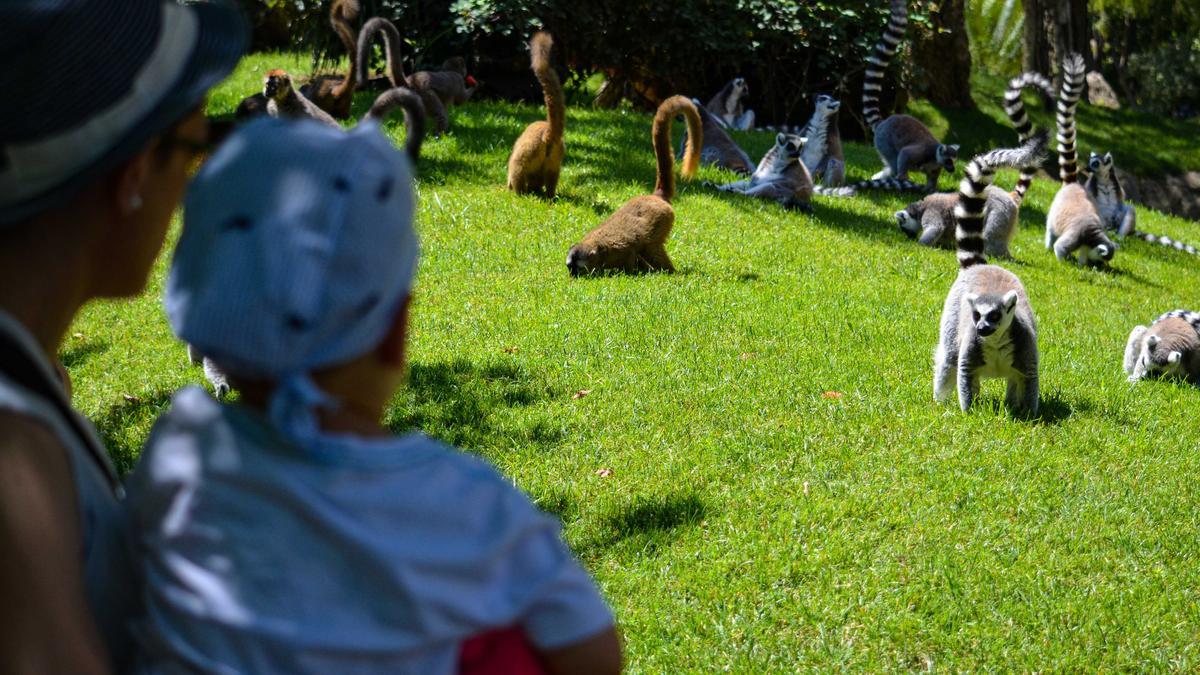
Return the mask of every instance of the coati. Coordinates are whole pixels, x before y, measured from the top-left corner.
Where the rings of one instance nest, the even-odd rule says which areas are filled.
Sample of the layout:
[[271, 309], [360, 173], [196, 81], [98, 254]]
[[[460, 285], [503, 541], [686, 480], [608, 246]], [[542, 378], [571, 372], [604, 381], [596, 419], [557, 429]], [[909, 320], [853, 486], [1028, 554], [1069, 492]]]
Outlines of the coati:
[[841, 102], [828, 95], [822, 94], [816, 98], [814, 113], [800, 134], [808, 139], [801, 156], [801, 160], [808, 169], [814, 182], [821, 181], [825, 187], [836, 187], [844, 184], [845, 172], [845, 162], [840, 141], [837, 117]]
[[[704, 146], [701, 152], [701, 164], [711, 165], [745, 175], [751, 174], [754, 166], [748, 154], [738, 146], [725, 130], [724, 126], [715, 115], [702, 106], [698, 99], [692, 98], [692, 102], [696, 107], [701, 118], [704, 137]], [[678, 160], [682, 158], [688, 144], [688, 135], [685, 130], [681, 142], [680, 149], [676, 156]]]
[[736, 77], [725, 85], [709, 102], [705, 108], [718, 118], [725, 127], [741, 130], [753, 129], [755, 116], [753, 111], [744, 109], [744, 99], [749, 95], [749, 87], [743, 77]]
[[675, 215], [670, 202], [675, 193], [674, 164], [671, 148], [671, 124], [675, 115], [684, 114], [691, 141], [685, 153], [681, 170], [682, 178], [691, 180], [698, 168], [700, 149], [703, 145], [703, 130], [697, 107], [683, 96], [672, 96], [661, 103], [653, 120], [652, 134], [657, 170], [654, 194], [635, 197], [627, 202], [605, 221], [588, 233], [570, 249], [565, 263], [572, 277], [603, 270], [617, 270], [626, 272], [649, 271], [673, 272], [674, 268], [664, 246], [673, 226]]
[[[1019, 142], [1024, 143], [1035, 134], [1034, 126], [1027, 116], [1021, 94], [1026, 87], [1036, 87], [1049, 98], [1054, 99], [1053, 86], [1047, 78], [1037, 72], [1026, 72], [1010, 80], [1004, 96], [1004, 109], [1018, 135]], [[1022, 202], [1037, 172], [1037, 167], [1025, 167], [1020, 170], [1019, 179], [1012, 193], [1013, 200], [1019, 206]]]
[[537, 32], [530, 41], [531, 67], [542, 87], [546, 108], [547, 120], [530, 123], [515, 142], [508, 161], [507, 187], [519, 194], [544, 191], [545, 196], [552, 199], [555, 195], [565, 151], [563, 139], [565, 110], [565, 104], [559, 79], [550, 62], [553, 40], [549, 33]]
[[411, 162], [415, 165], [419, 158], [420, 149], [424, 139], [426, 122], [424, 104], [416, 93], [405, 87], [395, 87], [384, 92], [376, 98], [370, 109], [362, 119], [362, 122], [374, 121], [381, 123], [397, 108], [403, 108], [405, 115], [406, 137], [405, 150]]
[[1038, 410], [1039, 376], [1036, 320], [1025, 289], [1017, 276], [1001, 267], [986, 264], [983, 219], [987, 186], [992, 184], [997, 166], [1019, 167], [1037, 165], [1046, 140], [1038, 136], [1018, 149], [1000, 149], [975, 157], [968, 165], [960, 184], [956, 209], [959, 273], [946, 298], [940, 324], [940, 335], [934, 358], [933, 394], [937, 402], [949, 401], [956, 380], [960, 409], [967, 412], [978, 394], [981, 378], [1000, 377], [1008, 381], [1005, 403], [1010, 412], [1036, 415]]
[[959, 145], [942, 145], [923, 123], [910, 115], [896, 114], [884, 119], [879, 108], [879, 96], [882, 91], [885, 71], [903, 39], [907, 24], [906, 0], [892, 0], [889, 22], [881, 40], [868, 58], [863, 87], [863, 113], [866, 122], [873, 131], [876, 150], [884, 164], [884, 169], [872, 177], [876, 179], [896, 178], [908, 180], [910, 170], [925, 173], [927, 190], [934, 191], [942, 169], [953, 173]]
[[440, 134], [447, 130], [449, 123], [447, 109], [451, 104], [463, 104], [474, 94], [475, 86], [469, 86], [463, 74], [452, 70], [436, 71], [419, 71], [407, 77], [404, 72], [402, 55], [400, 51], [401, 37], [393, 23], [380, 17], [374, 17], [366, 22], [359, 34], [356, 56], [356, 66], [358, 78], [364, 81], [367, 77], [367, 62], [370, 51], [369, 47], [376, 34], [382, 34], [389, 76], [392, 86], [406, 86], [416, 92], [425, 104], [427, 117], [434, 120], [435, 133]]
[[807, 139], [798, 135], [781, 133], [776, 136], [775, 145], [766, 153], [749, 179], [718, 186], [718, 190], [737, 193], [753, 197], [773, 200], [788, 208], [796, 208], [807, 211], [812, 209], [810, 201], [814, 190], [812, 178], [800, 158]]
[[1200, 385], [1200, 313], [1184, 310], [1173, 310], [1160, 316], [1148, 327], [1139, 325], [1134, 328], [1128, 339], [1124, 357], [1124, 370], [1130, 382], [1157, 376], [1183, 379], [1193, 384]]
[[351, 106], [357, 83], [355, 63], [356, 59], [356, 42], [355, 33], [352, 23], [357, 17], [360, 9], [358, 0], [333, 0], [330, 11], [330, 23], [346, 50], [347, 57], [350, 62], [345, 75], [321, 75], [314, 78], [307, 84], [301, 87], [301, 93], [319, 107], [337, 119], [346, 119], [350, 117]]
[[1132, 236], [1150, 243], [1172, 248], [1195, 255], [1200, 253], [1194, 246], [1177, 241], [1165, 236], [1140, 231], [1136, 229], [1136, 212], [1133, 206], [1125, 201], [1125, 193], [1116, 172], [1111, 152], [1101, 156], [1093, 152], [1090, 156], [1088, 165], [1090, 174], [1084, 186], [1089, 196], [1096, 205], [1102, 221], [1107, 229], [1116, 230], [1118, 237]]
[[1075, 111], [1084, 83], [1084, 61], [1078, 54], [1068, 54], [1063, 63], [1063, 79], [1057, 106], [1057, 134], [1060, 174], [1063, 184], [1058, 191], [1048, 212], [1045, 235], [1045, 247], [1053, 250], [1058, 259], [1066, 261], [1076, 254], [1079, 265], [1102, 264], [1111, 261], [1118, 246], [1108, 237], [1097, 206], [1084, 187], [1077, 182], [1077, 161], [1075, 145]]
[[293, 88], [290, 77], [286, 71], [277, 69], [269, 71], [265, 76], [263, 93], [267, 100], [267, 113], [274, 117], [309, 118], [336, 128], [341, 128], [340, 124], [331, 116]]

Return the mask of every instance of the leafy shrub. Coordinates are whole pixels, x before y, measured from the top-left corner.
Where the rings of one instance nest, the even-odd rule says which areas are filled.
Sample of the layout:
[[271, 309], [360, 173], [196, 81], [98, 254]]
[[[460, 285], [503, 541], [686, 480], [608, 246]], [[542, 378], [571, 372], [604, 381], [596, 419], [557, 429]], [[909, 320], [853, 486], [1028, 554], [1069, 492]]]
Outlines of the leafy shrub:
[[968, 33], [970, 38], [973, 62], [988, 73], [1006, 77], [1020, 72], [1024, 19], [1023, 9], [1019, 0], [971, 0], [966, 3]]
[[1157, 113], [1193, 116], [1200, 110], [1200, 38], [1182, 39], [1165, 42], [1150, 50], [1134, 54], [1129, 57], [1127, 83], [1137, 104]]

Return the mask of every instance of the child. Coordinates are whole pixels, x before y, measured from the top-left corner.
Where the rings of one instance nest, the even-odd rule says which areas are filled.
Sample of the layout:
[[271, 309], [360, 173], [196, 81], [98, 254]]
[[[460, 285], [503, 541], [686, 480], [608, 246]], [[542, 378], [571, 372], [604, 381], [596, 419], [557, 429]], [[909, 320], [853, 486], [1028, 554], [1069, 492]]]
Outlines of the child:
[[197, 174], [186, 201], [184, 226], [168, 281], [165, 307], [176, 334], [218, 363], [241, 394], [241, 404], [220, 404], [195, 386], [179, 392], [153, 431], [128, 490], [145, 584], [147, 617], [137, 628], [147, 671], [355, 673], [360, 672], [447, 673], [478, 667], [495, 672], [618, 672], [621, 653], [611, 614], [592, 581], [559, 537], [559, 527], [488, 464], [417, 433], [396, 437], [380, 425], [382, 413], [403, 379], [409, 299], [417, 258], [409, 161], [370, 123], [345, 133], [306, 121], [259, 120], [236, 132]]

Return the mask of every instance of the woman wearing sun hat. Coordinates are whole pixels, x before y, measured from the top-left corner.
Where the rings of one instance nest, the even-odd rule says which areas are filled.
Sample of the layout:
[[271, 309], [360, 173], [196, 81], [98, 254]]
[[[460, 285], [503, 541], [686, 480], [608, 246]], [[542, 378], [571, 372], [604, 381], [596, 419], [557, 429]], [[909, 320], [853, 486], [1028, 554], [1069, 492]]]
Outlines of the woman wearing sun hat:
[[171, 215], [180, 202], [196, 152], [206, 144], [207, 128], [201, 108], [205, 92], [230, 72], [247, 45], [248, 30], [239, 14], [225, 3], [180, 4], [158, 0], [6, 0], [0, 3], [0, 264], [0, 673], [101, 672], [125, 667], [129, 654], [128, 624], [138, 595], [128, 560], [119, 483], [106, 452], [90, 424], [72, 410], [55, 367], [57, 350], [76, 313], [91, 299], [133, 296], [141, 292], [162, 245]]

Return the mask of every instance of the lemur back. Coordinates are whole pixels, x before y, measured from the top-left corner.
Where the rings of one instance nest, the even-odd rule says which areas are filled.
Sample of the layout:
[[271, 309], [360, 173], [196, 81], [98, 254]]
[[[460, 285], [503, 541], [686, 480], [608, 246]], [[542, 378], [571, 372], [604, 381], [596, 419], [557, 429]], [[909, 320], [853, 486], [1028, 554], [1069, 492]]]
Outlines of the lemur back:
[[1126, 346], [1123, 366], [1130, 383], [1156, 376], [1184, 379], [1193, 384], [1200, 384], [1200, 313], [1180, 309], [1161, 314], [1149, 327], [1142, 325], [1136, 326], [1131, 333]]
[[338, 129], [342, 126], [331, 116], [294, 89], [290, 77], [286, 71], [276, 69], [268, 72], [264, 79], [264, 95], [267, 99], [267, 114], [275, 117], [309, 118]]
[[960, 271], [945, 301], [940, 326], [939, 344], [936, 350], [933, 387], [935, 400], [945, 403], [953, 391], [952, 382], [956, 381], [960, 407], [967, 412], [978, 394], [981, 378], [998, 377], [1008, 380], [1006, 405], [1011, 412], [1036, 415], [1038, 407], [1039, 375], [1036, 321], [1024, 287], [1015, 275], [1001, 267], [986, 264], [983, 216], [987, 189], [993, 182], [996, 169], [1001, 166], [1021, 167], [1036, 163], [1045, 149], [1045, 137], [1032, 138], [1019, 149], [995, 150], [975, 158], [968, 164], [960, 186], [954, 213], [957, 220], [956, 236]]
[[400, 50], [401, 40], [400, 33], [393, 23], [381, 17], [374, 17], [365, 23], [359, 33], [355, 64], [358, 80], [365, 83], [368, 79], [368, 60], [371, 50], [372, 41], [376, 35], [382, 35], [384, 43], [384, 51], [388, 72], [388, 79], [391, 87], [407, 87], [413, 90], [421, 99], [425, 109], [426, 118], [433, 120], [433, 128], [435, 136], [448, 130], [449, 120], [446, 106], [438, 92], [431, 88], [426, 80], [409, 78], [404, 72], [402, 55]]
[[[957, 192], [934, 193], [895, 213], [899, 229], [911, 238], [916, 238], [921, 245], [950, 249], [956, 248], [956, 220], [954, 214], [959, 198]], [[1017, 228], [1019, 205], [1012, 194], [994, 185], [988, 185], [984, 192], [986, 197], [983, 212], [984, 253], [988, 256], [1006, 258], [1011, 257], [1009, 246]]]

